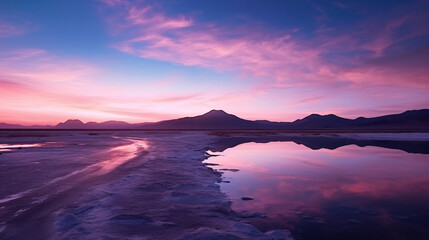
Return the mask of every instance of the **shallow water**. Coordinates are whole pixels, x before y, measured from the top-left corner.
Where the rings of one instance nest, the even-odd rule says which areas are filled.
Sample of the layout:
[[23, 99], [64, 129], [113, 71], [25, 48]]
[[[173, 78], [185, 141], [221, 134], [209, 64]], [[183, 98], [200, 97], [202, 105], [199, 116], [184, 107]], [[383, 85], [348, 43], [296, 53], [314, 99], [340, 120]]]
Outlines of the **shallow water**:
[[[188, 239], [192, 236], [200, 239], [233, 237], [243, 239], [272, 239], [281, 235], [280, 239], [289, 239], [289, 228], [296, 239], [426, 239], [428, 220], [428, 154], [429, 144], [427, 135], [419, 135], [369, 136], [354, 135], [286, 134], [241, 134], [218, 136], [201, 132], [136, 132], [34, 131], [0, 132], [0, 150], [7, 150], [0, 153], [0, 239]], [[224, 171], [224, 184], [216, 185], [223, 179], [209, 167]], [[201, 163], [208, 156], [207, 162], [223, 164], [219, 167]], [[250, 201], [242, 201], [242, 197], [255, 198]], [[233, 200], [233, 212], [228, 197]], [[214, 157], [221, 150], [223, 156]]]
[[0, 153], [0, 239], [29, 239], [33, 240], [58, 239], [223, 239], [280, 239], [290, 239], [290, 232], [282, 229], [265, 233], [248, 224], [244, 224], [231, 210], [229, 201], [216, 183], [221, 179], [217, 173], [203, 164], [205, 150], [215, 137], [201, 132], [124, 132], [47, 131], [35, 132], [30, 131], [0, 132], [0, 144], [12, 150]]
[[[245, 143], [221, 152], [220, 156], [208, 158], [205, 163], [220, 164], [211, 167], [223, 172], [224, 181], [221, 185], [221, 190], [229, 196], [233, 203], [232, 208], [237, 211], [259, 212], [269, 217], [265, 218], [249, 218], [249, 222], [264, 231], [277, 228], [290, 229], [296, 239], [428, 239], [429, 231], [429, 155], [407, 153], [403, 151], [372, 146], [360, 147], [353, 145], [344, 146], [334, 150], [324, 149], [313, 150], [293, 142], [271, 142], [267, 143]], [[255, 199], [244, 201], [241, 197], [249, 197]]]
[[[49, 227], [44, 227], [46, 220], [56, 211], [72, 203], [79, 194], [84, 195], [97, 182], [105, 182], [109, 180], [109, 175], [120, 166], [132, 160], [148, 148], [146, 140], [142, 138], [118, 137], [113, 137], [109, 135], [95, 136], [90, 136], [86, 133], [79, 133], [63, 135], [55, 133], [48, 137], [40, 138], [25, 137], [13, 138], [3, 138], [2, 140], [11, 142], [0, 144], [0, 149], [10, 149], [2, 154], [0, 160], [0, 233], [8, 231], [17, 238], [26, 239], [33, 235], [32, 231], [39, 232], [37, 239], [47, 238], [43, 235]], [[24, 235], [23, 228], [29, 233]], [[33, 220], [36, 215], [37, 221]]]

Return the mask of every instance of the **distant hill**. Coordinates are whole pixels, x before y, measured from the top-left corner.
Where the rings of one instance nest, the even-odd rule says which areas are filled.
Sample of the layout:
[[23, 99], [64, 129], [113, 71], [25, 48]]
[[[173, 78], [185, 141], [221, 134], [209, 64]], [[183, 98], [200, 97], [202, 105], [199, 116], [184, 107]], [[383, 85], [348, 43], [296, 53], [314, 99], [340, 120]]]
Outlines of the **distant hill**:
[[202, 115], [162, 121], [153, 123], [146, 123], [132, 124], [121, 121], [108, 121], [99, 123], [93, 122], [84, 123], [77, 119], [71, 119], [53, 126], [25, 126], [14, 124], [0, 123], [0, 129], [38, 129], [116, 129], [169, 130], [249, 130], [312, 130], [335, 129], [354, 130], [352, 129], [367, 130], [429, 130], [429, 109], [423, 109], [421, 110], [412, 110], [401, 113], [371, 118], [360, 117], [356, 119], [349, 119], [340, 117], [332, 114], [326, 115], [312, 114], [302, 119], [299, 119], [293, 122], [273, 122], [265, 120], [258, 120], [254, 121], [243, 119], [222, 110], [212, 110]]
[[339, 128], [343, 128], [352, 125], [353, 121], [353, 120], [342, 118], [332, 114], [326, 115], [312, 114], [302, 119], [299, 119], [295, 121], [291, 124], [291, 127], [295, 129], [315, 129], [334, 128], [332, 127]]
[[117, 129], [130, 128], [137, 127], [141, 124], [135, 125], [137, 124], [132, 124], [122, 121], [107, 121], [105, 122], [99, 123], [93, 122], [89, 122], [85, 124], [86, 127], [91, 129], [104, 128], [113, 129]]
[[81, 121], [77, 119], [71, 119], [64, 122], [60, 123], [55, 126], [55, 128], [62, 129], [80, 129], [85, 128], [85, 124]]
[[47, 125], [36, 125], [26, 126], [18, 124], [12, 124], [4, 123], [0, 123], [0, 129], [48, 129], [53, 128], [53, 126]]
[[130, 129], [139, 127], [141, 125], [131, 124], [126, 122], [120, 121], [108, 121], [99, 123], [95, 122], [91, 122], [85, 123], [77, 119], [70, 119], [63, 123], [60, 123], [55, 126], [55, 128], [60, 129]]
[[377, 117], [371, 118], [367, 118], [361, 117], [354, 120], [351, 126], [356, 128], [371, 129], [424, 129], [429, 129], [429, 109], [424, 109], [420, 110], [411, 110], [404, 112], [400, 114], [395, 114]]
[[147, 129], [187, 129], [191, 130], [198, 129], [262, 129], [272, 130], [274, 129], [297, 130], [332, 129], [365, 129], [372, 130], [376, 129], [385, 130], [395, 130], [399, 129], [414, 130], [429, 130], [429, 109], [407, 111], [403, 113], [372, 118], [365, 118], [361, 117], [353, 120], [340, 117], [332, 114], [326, 115], [312, 114], [302, 119], [299, 119], [293, 122], [272, 122], [264, 120], [254, 121], [246, 120], [220, 110], [212, 110], [205, 114], [193, 117], [188, 117], [143, 125], [142, 128]]
[[272, 122], [266, 121], [252, 121], [243, 119], [231, 114], [226, 113], [222, 110], [212, 110], [204, 114], [193, 117], [187, 117], [171, 120], [169, 120], [153, 123], [143, 125], [142, 128], [149, 129], [187, 129], [191, 130], [202, 129], [275, 129], [276, 124]]
[[392, 130], [399, 129], [415, 130], [422, 129], [429, 130], [429, 109], [424, 109], [420, 110], [412, 110], [401, 113], [371, 118], [360, 117], [354, 120], [350, 119], [342, 118], [332, 114], [326, 115], [313, 114], [301, 119], [294, 121], [291, 125], [291, 129], [366, 129], [370, 130], [379, 129], [381, 130], [386, 129]]
[[22, 128], [26, 127], [18, 124], [16, 124], [0, 123], [0, 129], [3, 128], [3, 129], [18, 128]]

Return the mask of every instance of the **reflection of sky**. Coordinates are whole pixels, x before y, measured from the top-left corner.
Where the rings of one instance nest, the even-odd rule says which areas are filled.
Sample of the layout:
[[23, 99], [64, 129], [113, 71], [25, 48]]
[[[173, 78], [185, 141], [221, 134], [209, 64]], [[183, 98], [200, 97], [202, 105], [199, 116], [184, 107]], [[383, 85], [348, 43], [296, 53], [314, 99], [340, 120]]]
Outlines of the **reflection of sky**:
[[13, 150], [11, 149], [17, 149], [33, 147], [39, 147], [43, 145], [41, 144], [0, 144], [0, 152], [9, 152]]
[[135, 157], [139, 154], [141, 150], [149, 148], [146, 142], [146, 141], [141, 139], [139, 140], [127, 139], [132, 143], [123, 145], [113, 148], [110, 150], [111, 154], [110, 158], [108, 160], [98, 163], [97, 165], [101, 166], [102, 170], [101, 172], [104, 174], [111, 171], [117, 167], [121, 165]]
[[[310, 150], [304, 146], [289, 142], [272, 142], [267, 144], [253, 143], [243, 144], [223, 152], [223, 156], [209, 158], [209, 162], [221, 164], [217, 169], [228, 168], [241, 170], [237, 172], [226, 171], [223, 176], [231, 183], [222, 183], [222, 190], [228, 194], [233, 201], [233, 208], [237, 210], [257, 211], [265, 213], [272, 219], [285, 218], [290, 224], [295, 224], [302, 220], [303, 215], [315, 221], [331, 224], [339, 224], [339, 221], [352, 221], [364, 222], [368, 220], [388, 223], [398, 218], [416, 222], [427, 213], [427, 202], [429, 202], [429, 156], [425, 155], [405, 153], [401, 151], [372, 147], [347, 146], [333, 150]], [[254, 201], [241, 201], [242, 196], [253, 197]], [[351, 212], [337, 212], [339, 208], [355, 209]]]
[[3, 149], [18, 148], [35, 147], [41, 146], [41, 144], [0, 144], [0, 149]]

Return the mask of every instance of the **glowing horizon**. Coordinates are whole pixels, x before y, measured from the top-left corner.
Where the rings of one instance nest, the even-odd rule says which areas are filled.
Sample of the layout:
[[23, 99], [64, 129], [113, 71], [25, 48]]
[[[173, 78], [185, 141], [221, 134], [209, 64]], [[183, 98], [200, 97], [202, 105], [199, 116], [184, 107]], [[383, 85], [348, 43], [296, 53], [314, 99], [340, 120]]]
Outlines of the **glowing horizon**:
[[249, 120], [293, 121], [313, 113], [332, 114], [348, 118], [371, 117], [402, 112], [406, 110], [429, 108], [429, 28], [424, 26], [429, 20], [429, 4], [425, 1], [392, 1], [385, 3], [343, 1], [323, 2], [273, 1], [265, 4], [259, 1], [226, 1], [222, 3], [206, 1], [170, 1], [161, 3], [154, 1], [103, 0], [66, 2], [44, 1], [36, 4], [31, 1], [19, 0], [0, 2], [0, 122], [25, 125], [54, 124], [70, 119], [79, 119], [83, 122], [117, 120], [133, 123], [150, 122], [203, 114], [212, 109], [219, 109]]

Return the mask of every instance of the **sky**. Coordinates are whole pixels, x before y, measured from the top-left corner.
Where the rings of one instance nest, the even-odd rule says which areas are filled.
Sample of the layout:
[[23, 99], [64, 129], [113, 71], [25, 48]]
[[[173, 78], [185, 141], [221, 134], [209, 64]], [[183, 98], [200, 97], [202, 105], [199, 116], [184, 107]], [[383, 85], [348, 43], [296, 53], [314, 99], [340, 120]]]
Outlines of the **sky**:
[[0, 122], [29, 125], [36, 124], [53, 124], [77, 118], [85, 122], [94, 121], [120, 120], [132, 123], [148, 122], [202, 114], [212, 109], [222, 109], [243, 118], [253, 120], [292, 121], [313, 113], [338, 115], [349, 118], [363, 116], [370, 117], [401, 112], [411, 109], [429, 108], [429, 0], [379, 1], [272, 0], [268, 1], [250, 0], [167, 0], [163, 1], [93, 0], [60, 1], [56, 0], [1, 0], [0, 5]]

